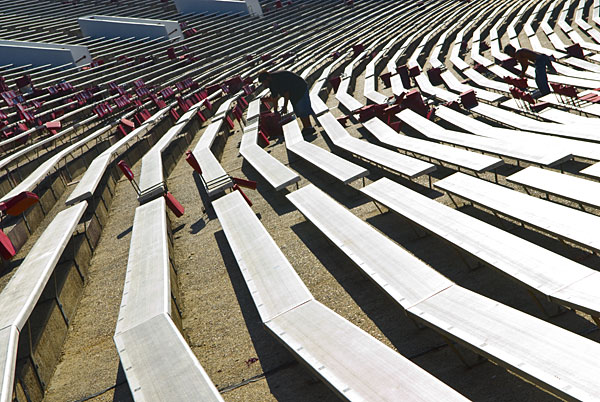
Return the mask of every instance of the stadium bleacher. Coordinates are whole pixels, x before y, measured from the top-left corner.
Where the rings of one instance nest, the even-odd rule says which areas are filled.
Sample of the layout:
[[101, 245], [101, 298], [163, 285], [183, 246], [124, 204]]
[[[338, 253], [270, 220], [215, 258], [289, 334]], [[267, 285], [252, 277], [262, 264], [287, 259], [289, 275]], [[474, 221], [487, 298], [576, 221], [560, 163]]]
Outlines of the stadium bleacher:
[[[600, 188], [600, 0], [529, 1], [439, 0], [260, 0], [263, 16], [215, 13], [181, 14], [174, 0], [16, 0], [0, 4], [0, 46], [5, 57], [0, 70], [0, 402], [49, 401], [283, 401], [600, 400], [600, 299], [598, 295]], [[291, 70], [307, 81], [316, 133], [304, 135], [295, 115], [271, 106], [256, 75], [263, 70]], [[77, 19], [91, 15], [177, 21], [182, 38], [153, 38], [140, 34], [84, 36]], [[50, 60], [11, 61], [7, 45], [15, 41], [84, 46], [92, 59], [63, 64]], [[534, 100], [536, 70], [532, 65], [520, 81], [520, 65], [502, 51], [509, 44], [553, 56], [556, 71], [548, 75], [553, 93]]]

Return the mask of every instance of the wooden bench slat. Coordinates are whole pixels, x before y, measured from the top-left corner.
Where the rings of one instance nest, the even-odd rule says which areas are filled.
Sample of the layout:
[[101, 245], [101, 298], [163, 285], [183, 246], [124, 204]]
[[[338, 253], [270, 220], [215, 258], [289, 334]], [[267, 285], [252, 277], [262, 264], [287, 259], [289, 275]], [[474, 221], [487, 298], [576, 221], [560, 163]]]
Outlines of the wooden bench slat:
[[320, 303], [314, 300], [306, 303], [266, 323], [267, 328], [286, 345], [289, 350], [303, 360], [319, 374], [343, 399], [353, 401], [396, 401], [400, 400], [421, 401], [464, 401], [468, 400], [428, 373]]
[[213, 206], [252, 296], [255, 300], [259, 314], [264, 322], [297, 306], [313, 299], [311, 294], [269, 234], [249, 207], [239, 192], [235, 191], [214, 201]]
[[0, 329], [0, 402], [11, 402], [12, 398], [16, 365], [19, 331], [16, 326], [12, 325]]
[[600, 183], [582, 178], [564, 174], [531, 166], [522, 170], [507, 177], [507, 181], [519, 184], [531, 188], [543, 191], [573, 201], [600, 208]]
[[9, 282], [0, 294], [0, 329], [10, 325], [14, 325], [21, 330], [32, 312], [43, 290], [71, 237], [87, 206], [87, 202], [82, 202], [81, 204], [61, 211], [51, 222], [33, 246]]
[[600, 316], [600, 299], [594, 296], [595, 292], [585, 293], [586, 289], [581, 284], [590, 281], [597, 284], [600, 279], [600, 273], [510, 233], [446, 206], [390, 180], [383, 178], [365, 187], [361, 191], [377, 202], [382, 204], [419, 226], [472, 255], [545, 296], [553, 299], [558, 303], [583, 311], [594, 316]]
[[436, 187], [515, 219], [529, 224], [551, 234], [595, 250], [600, 250], [600, 239], [597, 234], [600, 227], [600, 217], [562, 205], [541, 199], [498, 185], [460, 173], [456, 173], [435, 183]]
[[505, 156], [529, 162], [551, 166], [572, 159], [572, 155], [560, 151], [539, 149], [524, 146], [525, 144], [514, 145], [511, 143], [493, 138], [479, 136], [446, 129], [408, 109], [406, 109], [396, 115], [403, 121], [427, 137], [440, 141], [460, 145], [472, 149], [476, 149], [498, 155]]
[[136, 401], [208, 401], [223, 402], [223, 399], [173, 322], [167, 314], [159, 314], [149, 320], [116, 335], [115, 341], [127, 378], [133, 396]]
[[167, 229], [166, 203], [162, 196], [135, 209], [132, 234], [130, 244], [125, 285], [116, 330], [118, 334], [136, 326], [162, 313], [171, 314], [170, 262]]
[[370, 174], [367, 170], [324, 149], [305, 141], [301, 133], [298, 123], [295, 121], [285, 125], [283, 128], [284, 132], [286, 147], [292, 152], [331, 175], [345, 184], [348, 184]]
[[331, 113], [325, 113], [317, 118], [334, 144], [340, 148], [394, 171], [412, 178], [418, 177], [435, 170], [435, 166], [429, 163], [413, 158], [395, 152], [358, 139], [350, 135]]
[[477, 172], [487, 171], [495, 168], [505, 163], [501, 159], [441, 144], [434, 142], [408, 136], [397, 133], [390, 127], [378, 118], [373, 118], [363, 124], [377, 139], [384, 143], [398, 148], [407, 151], [416, 153]]
[[[301, 213], [321, 231], [342, 251], [359, 266], [383, 289], [392, 292], [393, 296], [405, 309], [453, 285], [451, 281], [425, 265], [411, 254], [400, 248], [392, 241], [355, 216], [313, 185], [309, 185], [286, 196], [298, 208]], [[402, 276], [397, 275], [401, 266]]]
[[[597, 362], [600, 358], [600, 344], [463, 288], [446, 279], [414, 256], [387, 239], [397, 251], [390, 255], [391, 249], [382, 254], [377, 239], [381, 234], [314, 186], [309, 185], [287, 196], [307, 218], [312, 222], [364, 272], [403, 307], [409, 306], [407, 311], [436, 331], [515, 372], [545, 389], [564, 397], [586, 400], [600, 398], [600, 392], [597, 386], [600, 370]], [[450, 284], [437, 292], [422, 292], [423, 300], [416, 300], [416, 305], [406, 296], [415, 291], [411, 288], [414, 274], [422, 277], [426, 284], [414, 284], [418, 286], [433, 286], [431, 281], [436, 275]], [[396, 256], [402, 253], [412, 261], [398, 260]]]

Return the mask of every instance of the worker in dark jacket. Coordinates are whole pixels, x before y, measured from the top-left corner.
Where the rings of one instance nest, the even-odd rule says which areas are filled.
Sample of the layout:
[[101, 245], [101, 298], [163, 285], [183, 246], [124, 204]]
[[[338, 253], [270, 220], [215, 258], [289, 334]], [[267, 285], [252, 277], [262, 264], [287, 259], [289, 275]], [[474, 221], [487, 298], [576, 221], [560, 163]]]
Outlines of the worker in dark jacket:
[[552, 65], [553, 58], [549, 57], [548, 55], [536, 52], [526, 48], [522, 48], [517, 50], [510, 44], [504, 48], [504, 52], [515, 59], [521, 66], [522, 72], [521, 70], [520, 78], [524, 77], [530, 62], [535, 65], [535, 81], [542, 96], [550, 93], [550, 89], [548, 83], [548, 79], [546, 69], [550, 70], [551, 72], [556, 73], [556, 71]]
[[265, 71], [258, 74], [258, 81], [263, 84], [265, 88], [269, 88], [271, 92], [271, 96], [266, 98], [276, 108], [280, 97], [284, 97], [283, 113], [287, 113], [288, 102], [291, 102], [294, 111], [297, 117], [299, 117], [303, 126], [302, 134], [307, 135], [311, 134], [315, 132], [310, 120], [310, 115], [314, 115], [311, 105], [308, 88], [306, 81], [298, 75], [288, 71], [269, 72]]

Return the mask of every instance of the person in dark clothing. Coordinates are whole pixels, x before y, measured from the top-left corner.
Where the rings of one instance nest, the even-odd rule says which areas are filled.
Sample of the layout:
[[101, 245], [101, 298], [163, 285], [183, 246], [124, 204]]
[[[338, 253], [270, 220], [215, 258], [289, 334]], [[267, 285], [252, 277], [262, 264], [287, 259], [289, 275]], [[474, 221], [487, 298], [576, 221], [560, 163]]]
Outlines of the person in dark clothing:
[[306, 81], [298, 75], [288, 71], [269, 72], [265, 71], [258, 74], [258, 81], [263, 84], [265, 88], [269, 88], [271, 92], [271, 97], [265, 98], [276, 108], [280, 97], [284, 98], [283, 114], [287, 112], [288, 102], [291, 102], [294, 111], [297, 117], [301, 120], [303, 127], [302, 133], [306, 135], [311, 134], [315, 132], [310, 120], [310, 115], [314, 115], [311, 105], [308, 88]]
[[552, 73], [556, 73], [556, 71], [552, 65], [553, 58], [552, 58], [545, 54], [539, 53], [529, 49], [523, 48], [517, 50], [510, 44], [504, 48], [504, 52], [508, 55], [516, 59], [516, 60], [521, 66], [522, 71], [519, 77], [523, 78], [530, 62], [535, 66], [535, 80], [541, 95], [546, 95], [550, 93], [550, 89], [548, 84], [547, 69]]

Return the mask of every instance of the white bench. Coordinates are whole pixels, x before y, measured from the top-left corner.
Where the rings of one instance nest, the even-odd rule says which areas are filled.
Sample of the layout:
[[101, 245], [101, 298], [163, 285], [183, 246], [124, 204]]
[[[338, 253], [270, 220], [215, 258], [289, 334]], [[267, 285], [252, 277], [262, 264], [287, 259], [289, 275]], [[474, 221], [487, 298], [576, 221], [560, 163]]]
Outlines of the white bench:
[[586, 1], [580, 1], [575, 11], [574, 18], [575, 23], [584, 31], [588, 31], [593, 28], [592, 27], [592, 26], [587, 23], [583, 18], [583, 14], [585, 6]]
[[566, 22], [566, 17], [568, 13], [570, 6], [571, 1], [567, 0], [563, 6], [562, 10], [559, 13], [556, 23], [561, 29], [563, 32], [567, 34], [573, 31], [572, 27]]
[[124, 332], [162, 313], [171, 314], [171, 302], [170, 269], [166, 206], [164, 198], [160, 197], [139, 207], [135, 211], [124, 290], [116, 328], [115, 335]]
[[176, 137], [182, 132], [195, 115], [204, 102], [199, 102], [182, 115], [175, 125], [172, 126], [150, 150], [143, 156], [139, 181], [140, 193], [138, 200], [141, 204], [155, 198], [163, 195], [166, 191], [162, 159], [162, 154]]
[[564, 174], [555, 171], [545, 170], [531, 166], [522, 170], [507, 177], [507, 181], [519, 184], [526, 187], [538, 190], [554, 195], [559, 196], [565, 199], [597, 208], [600, 208], [600, 182], [592, 181], [583, 178]]
[[[402, 307], [407, 309], [455, 284], [450, 280], [428, 267], [414, 256], [398, 246], [391, 240], [371, 227], [313, 185], [308, 185], [299, 190], [287, 195], [287, 197], [305, 217], [327, 236], [329, 240], [361, 268], [380, 288], [389, 290]], [[399, 276], [402, 276], [402, 281], [398, 284]]]
[[589, 141], [593, 141], [599, 136], [592, 132], [582, 132], [583, 130], [579, 130], [560, 123], [545, 122], [537, 120], [491, 105], [480, 103], [469, 110], [507, 125], [523, 130], [536, 132], [570, 138]]
[[512, 234], [440, 203], [390, 180], [383, 178], [361, 189], [363, 193], [417, 225], [504, 273], [532, 290], [540, 293], [557, 303], [585, 312], [595, 317], [600, 316], [600, 300], [591, 289], [600, 284], [600, 273], [587, 267]]
[[210, 198], [221, 193], [226, 189], [232, 187], [233, 183], [229, 176], [211, 151], [211, 147], [220, 131], [224, 121], [220, 119], [208, 125], [194, 149], [193, 154], [196, 159], [201, 166], [203, 182], [206, 190]]
[[470, 68], [463, 71], [463, 73], [477, 85], [483, 88], [492, 89], [501, 92], [505, 93], [509, 93], [510, 89], [510, 85], [503, 82], [492, 80], [484, 76], [476, 70]]
[[523, 26], [523, 29], [528, 38], [529, 39], [534, 36], [535, 36], [535, 31], [532, 27], [532, 25], [538, 14], [540, 10], [543, 3], [539, 3], [534, 9], [531, 13], [529, 17], [525, 22]]
[[113, 125], [108, 125], [103, 127], [59, 152], [43, 163], [8, 193], [1, 198], [0, 202], [8, 200], [24, 191], [33, 191], [40, 182], [51, 173], [58, 169], [59, 162], [78, 149], [106, 133], [113, 128]]
[[328, 107], [319, 96], [324, 84], [327, 82], [328, 77], [334, 66], [342, 61], [350, 54], [350, 50], [344, 54], [338, 57], [338, 59], [325, 67], [321, 75], [316, 81], [310, 91], [310, 96], [312, 109], [316, 116], [318, 116], [329, 111]]
[[165, 107], [154, 114], [140, 126], [118, 141], [93, 160], [76, 187], [66, 200], [66, 205], [73, 205], [83, 200], [91, 198], [110, 163], [114, 160], [120, 150], [130, 143], [138, 140], [158, 124], [169, 111], [171, 107]]
[[594, 400], [599, 398], [597, 383], [600, 373], [597, 363], [600, 353], [598, 343], [536, 318], [461, 287], [453, 286], [408, 310], [427, 325], [447, 337], [468, 347], [520, 376], [562, 398], [569, 400]]
[[464, 61], [460, 56], [459, 52], [460, 54], [461, 43], [456, 42], [451, 45], [450, 58], [449, 58], [452, 64], [460, 71], [462, 71], [469, 68], [470, 66], [466, 63]]
[[598, 228], [600, 224], [600, 217], [575, 209], [528, 195], [523, 193], [460, 173], [456, 173], [435, 183], [438, 188], [496, 212], [524, 223], [564, 240], [568, 240], [587, 248], [596, 251], [600, 250], [600, 240], [597, 235]]
[[[564, 53], [557, 50], [547, 48], [542, 45], [537, 35], [532, 35], [529, 39], [532, 49], [533, 50], [540, 53], [546, 54], [546, 55], [555, 57], [557, 60], [562, 59], [561, 61], [567, 63], [571, 64], [572, 60], [580, 60], [582, 59], [577, 59], [573, 57], [569, 57]], [[555, 67], [558, 64], [554, 64]]]
[[458, 95], [449, 91], [445, 89], [434, 86], [430, 81], [426, 74], [422, 73], [415, 77], [415, 81], [417, 84], [421, 92], [430, 96], [436, 97], [445, 101], [450, 102], [455, 101], [459, 99]]
[[404, 92], [408, 91], [410, 89], [404, 87], [400, 74], [397, 73], [397, 65], [398, 61], [401, 57], [406, 51], [408, 47], [412, 42], [417, 34], [417, 32], [415, 32], [405, 40], [401, 47], [397, 51], [389, 60], [387, 64], [387, 68], [388, 72], [392, 74], [391, 79], [392, 90], [394, 95], [399, 96]]
[[262, 321], [265, 322], [313, 299], [312, 295], [274, 241], [239, 193], [235, 191], [214, 201], [213, 206], [245, 280], [256, 306]]
[[600, 66], [597, 64], [581, 59], [573, 57], [569, 57], [565, 59], [564, 58], [564, 62], [579, 68], [597, 73], [600, 73]]
[[434, 159], [461, 167], [476, 172], [481, 172], [494, 169], [505, 163], [500, 159], [441, 144], [434, 142], [408, 136], [397, 133], [390, 127], [378, 118], [373, 118], [362, 124], [370, 132], [380, 141], [388, 145], [396, 147], [405, 151], [419, 154]]
[[351, 401], [368, 400], [394, 401], [401, 397], [416, 401], [437, 400], [464, 400], [460, 395], [372, 337], [315, 300], [266, 230], [238, 192], [234, 192], [214, 202], [215, 210], [264, 325], [294, 354], [311, 368], [325, 382], [343, 398]]
[[453, 91], [461, 93], [471, 90], [474, 90], [477, 98], [492, 102], [497, 101], [503, 97], [503, 95], [482, 89], [472, 87], [469, 85], [461, 83], [455, 75], [450, 71], [446, 71], [441, 74], [441, 76], [446, 85]]
[[12, 396], [19, 334], [29, 318], [57, 264], [87, 206], [87, 202], [83, 202], [78, 205], [67, 209], [59, 213], [48, 226], [33, 246], [8, 283], [0, 294], [0, 402], [7, 402], [12, 400]]
[[479, 136], [446, 129], [431, 121], [423, 117], [408, 108], [396, 115], [403, 121], [427, 137], [435, 140], [462, 146], [466, 148], [475, 149], [493, 154], [533, 163], [550, 166], [564, 162], [572, 159], [572, 155], [556, 150], [535, 149], [527, 144], [515, 144], [494, 138]]
[[169, 316], [165, 314], [160, 314], [127, 331], [115, 336], [114, 340], [134, 399], [138, 401], [187, 401], [192, 402], [200, 400], [204, 401], [223, 402], [222, 398], [198, 361], [193, 352]]
[[365, 70], [365, 73], [363, 78], [364, 84], [363, 92], [365, 97], [376, 104], [383, 104], [388, 101], [388, 97], [378, 92], [376, 88], [378, 79], [376, 72], [376, 66], [384, 56], [388, 53], [391, 48], [399, 39], [401, 35], [397, 35], [386, 44], [380, 52], [379, 51], [368, 64]]
[[597, 362], [600, 357], [600, 345], [592, 341], [456, 285], [373, 228], [311, 184], [287, 196], [301, 212], [385, 292], [412, 315], [444, 336], [458, 342], [474, 351], [549, 391], [567, 399], [597, 399], [600, 395], [597, 385], [600, 372]]
[[429, 163], [403, 155], [385, 148], [380, 147], [365, 141], [352, 137], [331, 113], [325, 113], [317, 118], [334, 145], [351, 153], [374, 163], [411, 178], [415, 178], [431, 172], [435, 170], [435, 166]]
[[[537, 112], [532, 112], [527, 108], [522, 106], [522, 101], [518, 101], [515, 98], [509, 99], [501, 103], [500, 106], [506, 109], [513, 111], [517, 113], [525, 111], [554, 123], [569, 125], [571, 129], [577, 129], [580, 131], [591, 131], [598, 128], [598, 122], [588, 117], [580, 115], [559, 109], [565, 107], [565, 105], [559, 102], [554, 94], [549, 94], [539, 99], [541, 101], [545, 101], [552, 105]], [[599, 108], [595, 108], [596, 110], [591, 109], [588, 113], [593, 114], [598, 111]], [[581, 111], [581, 108], [574, 108], [572, 109]], [[560, 107], [558, 108], [552, 106], [554, 106]]]
[[16, 326], [8, 326], [0, 330], [0, 402], [11, 402], [12, 398], [14, 383], [14, 379], [16, 363], [19, 332]]
[[520, 144], [527, 144], [527, 147], [556, 151], [560, 150], [565, 153], [569, 153], [578, 157], [594, 160], [600, 160], [600, 144], [593, 143], [585, 141], [546, 135], [529, 131], [524, 131], [493, 126], [471, 117], [441, 105], [436, 110], [436, 116], [465, 130], [474, 134]]
[[283, 342], [290, 351], [303, 360], [344, 400], [355, 401], [396, 401], [400, 400], [421, 401], [466, 401], [467, 399], [407, 359], [401, 356], [362, 330], [318, 302], [314, 300], [306, 303], [276, 318], [265, 324], [268, 329]]
[[331, 175], [345, 184], [349, 184], [355, 181], [365, 177], [370, 173], [367, 170], [328, 151], [304, 140], [297, 122], [294, 121], [283, 126], [286, 147], [290, 151]]
[[[300, 176], [262, 149], [257, 143], [258, 139], [259, 123], [257, 119], [254, 122], [250, 123], [245, 127], [240, 146], [239, 151], [244, 158], [260, 175], [264, 177], [275, 190], [279, 191], [287, 187], [300, 181]], [[259, 102], [258, 99], [252, 102]]]
[[137, 208], [135, 214], [124, 288], [114, 339], [134, 400], [166, 400], [189, 401], [205, 400], [210, 401], [224, 401], [219, 394], [171, 318], [171, 307], [172, 303], [170, 278], [171, 272], [166, 205], [164, 198], [160, 197]]
[[59, 134], [43, 139], [32, 144], [11, 154], [0, 160], [0, 168], [6, 169], [14, 162], [19, 160], [22, 157], [38, 149], [47, 144], [49, 144], [61, 137], [69, 133], [72, 133], [76, 129], [84, 126], [93, 122], [97, 117], [91, 117], [86, 119], [82, 120], [70, 127], [64, 130]]

